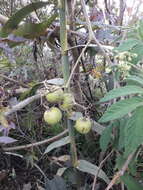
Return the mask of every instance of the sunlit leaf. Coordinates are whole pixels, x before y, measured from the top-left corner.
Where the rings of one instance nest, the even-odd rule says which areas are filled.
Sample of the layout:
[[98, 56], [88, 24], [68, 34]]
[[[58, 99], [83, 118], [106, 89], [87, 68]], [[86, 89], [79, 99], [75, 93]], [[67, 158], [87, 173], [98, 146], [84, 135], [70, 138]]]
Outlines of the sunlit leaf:
[[127, 51], [131, 49], [139, 43], [140, 43], [140, 41], [136, 39], [128, 39], [124, 41], [122, 42], [124, 43], [122, 43], [117, 47], [113, 49], [119, 52], [122, 52]]
[[125, 96], [133, 94], [143, 94], [143, 88], [140, 87], [135, 85], [129, 85], [127, 86], [122, 87], [115, 89], [114, 89], [108, 92], [105, 96], [106, 97], [104, 97], [99, 101], [102, 102], [108, 101], [110, 100], [118, 97]]
[[136, 109], [138, 107], [143, 105], [143, 98], [139, 97], [133, 97], [129, 99], [125, 99], [118, 102], [110, 106], [100, 119], [99, 122], [107, 122], [113, 120], [118, 119], [122, 117]]

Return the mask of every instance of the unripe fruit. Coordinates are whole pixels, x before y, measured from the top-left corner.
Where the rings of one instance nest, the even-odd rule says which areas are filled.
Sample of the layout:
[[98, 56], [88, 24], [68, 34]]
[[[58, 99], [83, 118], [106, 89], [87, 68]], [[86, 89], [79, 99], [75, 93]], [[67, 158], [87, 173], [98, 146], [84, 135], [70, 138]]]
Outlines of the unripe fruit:
[[46, 97], [47, 101], [51, 103], [57, 103], [62, 101], [63, 99], [63, 90], [62, 89], [58, 89], [55, 91], [47, 94]]
[[80, 118], [76, 121], [75, 128], [79, 133], [84, 134], [88, 133], [91, 129], [92, 124], [89, 118]]
[[52, 125], [56, 124], [62, 119], [62, 115], [61, 111], [57, 108], [56, 107], [52, 107], [52, 108], [44, 112], [44, 118], [45, 122], [46, 122], [50, 125]]
[[72, 94], [70, 93], [65, 93], [63, 98], [63, 102], [60, 106], [60, 107], [63, 111], [67, 111], [71, 109], [74, 105], [74, 98]]

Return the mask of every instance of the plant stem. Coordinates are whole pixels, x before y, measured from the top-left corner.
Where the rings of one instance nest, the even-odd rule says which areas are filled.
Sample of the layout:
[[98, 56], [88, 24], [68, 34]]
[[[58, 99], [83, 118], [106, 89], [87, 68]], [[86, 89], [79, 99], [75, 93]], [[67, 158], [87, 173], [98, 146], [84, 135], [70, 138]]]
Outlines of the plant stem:
[[[67, 43], [68, 45], [67, 39], [67, 35], [66, 22], [67, 24], [66, 15], [66, 0], [59, 0], [59, 5], [60, 23], [60, 39], [61, 45], [62, 63], [62, 68], [63, 72], [64, 82], [66, 84], [69, 78], [70, 74], [70, 66], [68, 58], [68, 50]], [[72, 121], [67, 118], [67, 124], [70, 138], [70, 142], [71, 156], [72, 166], [75, 167], [77, 166], [77, 156], [76, 145], [75, 141], [74, 130], [73, 126]], [[69, 92], [70, 90], [70, 86], [67, 86], [69, 87], [64, 89]]]

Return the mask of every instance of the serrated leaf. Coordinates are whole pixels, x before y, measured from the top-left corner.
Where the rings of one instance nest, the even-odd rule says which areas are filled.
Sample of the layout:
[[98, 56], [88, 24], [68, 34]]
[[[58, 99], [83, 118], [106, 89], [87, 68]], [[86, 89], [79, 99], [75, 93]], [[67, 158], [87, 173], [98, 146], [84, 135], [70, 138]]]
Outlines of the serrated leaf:
[[70, 139], [68, 135], [67, 137], [65, 137], [61, 139], [50, 144], [46, 149], [44, 153], [45, 154], [56, 148], [63, 146], [70, 143]]
[[143, 143], [143, 106], [138, 108], [137, 108], [133, 114], [129, 119], [127, 122], [127, 123], [124, 130], [125, 136], [125, 156], [126, 156], [137, 149], [139, 145]]
[[139, 43], [140, 43], [140, 41], [136, 39], [128, 39], [126, 40], [122, 43], [116, 48], [114, 48], [115, 51], [122, 52], [127, 51], [131, 49]]
[[47, 2], [35, 2], [37, 3], [32, 3], [26, 6], [18, 11], [12, 16], [10, 18], [2, 28], [1, 33], [0, 31], [0, 36], [2, 37], [6, 37], [8, 34], [12, 32], [12, 30], [16, 29], [19, 23], [29, 14], [34, 11], [47, 5], [49, 3]]
[[[104, 180], [107, 184], [109, 183], [109, 179], [108, 177], [102, 169], [100, 169], [100, 171], [99, 170], [99, 167], [85, 160], [78, 160], [78, 164], [77, 169], [83, 172], [85, 172], [96, 176], [97, 174], [97, 172], [98, 174], [99, 179], [100, 178]], [[100, 172], [98, 173], [98, 172], [98, 171]]]
[[125, 96], [133, 94], [143, 94], [143, 88], [140, 87], [135, 85], [129, 85], [127, 86], [122, 87], [115, 89], [114, 89], [108, 92], [105, 96], [106, 97], [104, 97], [99, 101], [102, 102], [109, 101], [109, 100], [123, 96]]
[[123, 174], [125, 175], [120, 177], [121, 179], [124, 183], [128, 190], [142, 190], [143, 188], [143, 186], [135, 179], [131, 176], [126, 173], [127, 174]]
[[106, 151], [106, 150], [111, 139], [111, 136], [113, 125], [109, 125], [111, 126], [107, 126], [102, 133], [101, 137], [100, 138], [100, 148], [103, 150], [101, 151]]
[[133, 97], [129, 99], [125, 99], [118, 102], [112, 105], [107, 110], [100, 119], [99, 122], [103, 122], [102, 123], [117, 119], [121, 118], [122, 117], [136, 109], [138, 107], [143, 105], [143, 98], [139, 97]]

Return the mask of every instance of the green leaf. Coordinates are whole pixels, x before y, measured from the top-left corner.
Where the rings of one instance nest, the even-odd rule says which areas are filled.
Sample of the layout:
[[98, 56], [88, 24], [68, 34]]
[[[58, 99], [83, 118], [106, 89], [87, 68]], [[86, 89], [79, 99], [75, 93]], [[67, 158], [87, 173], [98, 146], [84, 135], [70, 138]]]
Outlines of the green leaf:
[[[78, 160], [78, 164], [77, 169], [83, 172], [85, 172], [96, 176], [98, 174], [98, 177], [102, 179], [108, 184], [110, 183], [108, 182], [110, 182], [108, 177], [102, 169], [100, 169], [100, 172], [99, 170], [99, 169], [100, 168], [95, 165], [85, 160]], [[99, 173], [97, 172], [99, 171], [99, 172]]]
[[106, 97], [104, 97], [99, 101], [102, 102], [109, 101], [109, 100], [122, 96], [124, 96], [132, 94], [138, 94], [136, 93], [141, 94], [143, 94], [143, 88], [140, 87], [135, 85], [130, 85], [122, 87], [115, 89], [114, 89], [108, 92], [105, 96]]
[[122, 181], [123, 181], [126, 186], [128, 190], [142, 190], [143, 188], [143, 186], [136, 180], [131, 176], [130, 175], [126, 173], [127, 174], [123, 174], [125, 175], [120, 177]]
[[44, 153], [45, 154], [56, 148], [63, 146], [70, 143], [70, 139], [68, 135], [67, 137], [65, 137], [61, 139], [50, 144], [46, 149]]
[[113, 125], [109, 125], [111, 126], [107, 126], [102, 133], [101, 137], [100, 138], [100, 148], [103, 150], [101, 151], [106, 151], [106, 150], [111, 139], [111, 137]]
[[[128, 172], [132, 173], [131, 174], [135, 176], [137, 173], [137, 165], [136, 156], [134, 156], [132, 160], [130, 162], [128, 166]], [[116, 159], [116, 164], [115, 169], [116, 169], [120, 170], [124, 165], [127, 159], [128, 158], [126, 158], [122, 155], [120, 153]]]
[[116, 48], [113, 49], [116, 51], [121, 52], [128, 51], [138, 44], [139, 42], [140, 44], [140, 41], [136, 39], [128, 39], [122, 43]]
[[124, 130], [125, 136], [125, 156], [129, 156], [127, 155], [129, 154], [137, 149], [139, 145], [143, 143], [143, 106], [138, 108], [137, 108], [133, 114], [129, 119], [127, 122], [127, 123]]
[[18, 29], [17, 29], [12, 32], [15, 36], [19, 36], [29, 39], [33, 39], [39, 37], [40, 35], [44, 35], [46, 30], [55, 19], [57, 16], [57, 14], [55, 14], [53, 15], [47, 19], [48, 20], [41, 23], [25, 23], [19, 26]]
[[125, 99], [118, 102], [112, 105], [107, 110], [100, 119], [99, 122], [103, 122], [102, 123], [117, 119], [121, 118], [122, 117], [136, 109], [138, 107], [143, 105], [143, 98], [139, 97], [133, 97], [129, 99]]
[[143, 86], [143, 78], [142, 78], [138, 76], [132, 75], [133, 76], [129, 76], [128, 79], [127, 77], [125, 81], [130, 82], [130, 81], [135, 83], [137, 85]]
[[47, 5], [49, 3], [47, 2], [35, 2], [37, 3], [32, 3], [26, 6], [18, 11], [12, 16], [10, 18], [6, 23], [2, 29], [0, 33], [1, 38], [2, 37], [5, 37], [15, 29], [17, 28], [19, 23], [29, 14], [34, 11]]
[[125, 137], [124, 132], [124, 127], [126, 124], [128, 117], [126, 119], [126, 117], [122, 119], [120, 119], [119, 133], [118, 147], [118, 150], [122, 150], [124, 147], [124, 141]]

